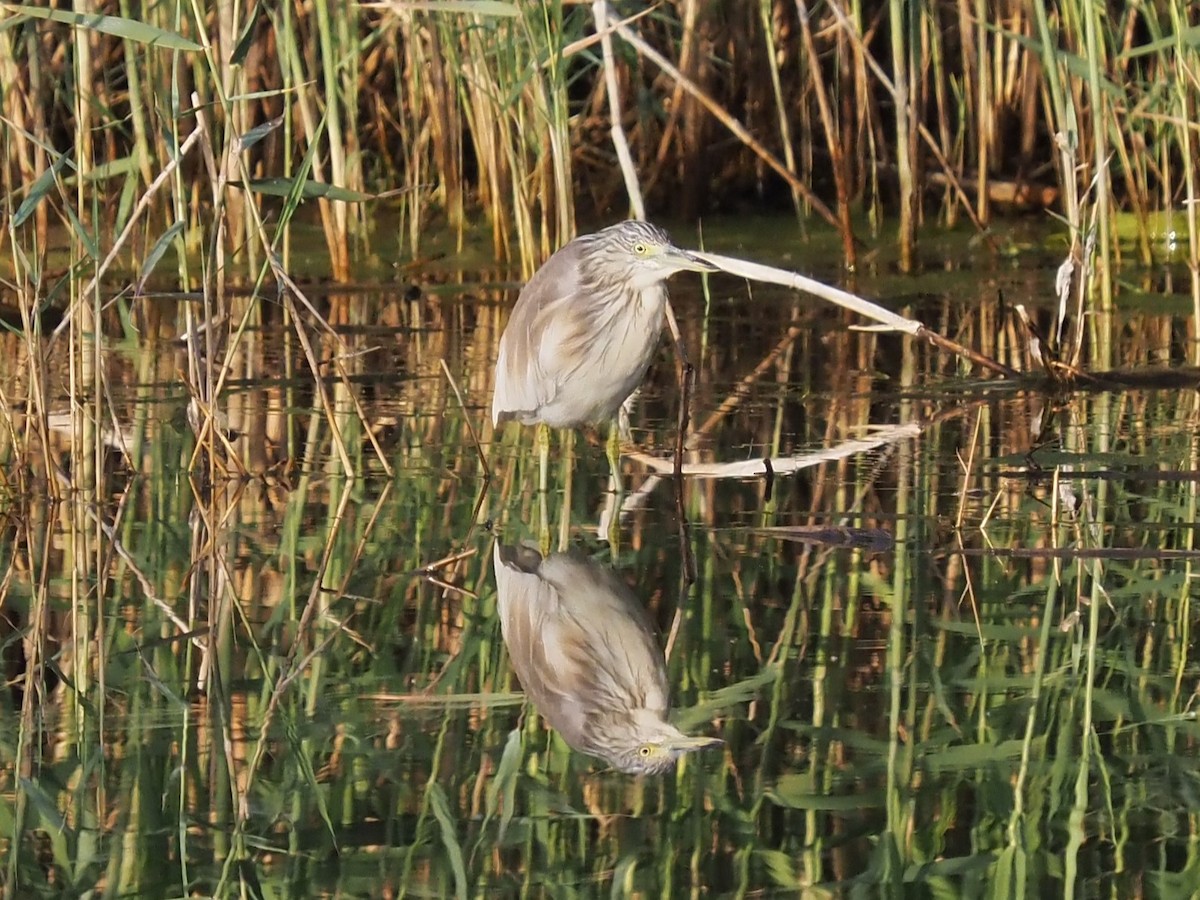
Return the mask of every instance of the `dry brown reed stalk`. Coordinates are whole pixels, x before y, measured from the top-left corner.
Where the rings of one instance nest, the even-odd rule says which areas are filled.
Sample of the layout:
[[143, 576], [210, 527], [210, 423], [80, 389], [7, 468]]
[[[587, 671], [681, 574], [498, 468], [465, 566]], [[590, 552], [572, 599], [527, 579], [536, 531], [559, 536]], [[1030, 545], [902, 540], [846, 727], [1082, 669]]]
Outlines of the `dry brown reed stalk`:
[[177, 615], [169, 603], [159, 596], [151, 581], [120, 538], [117, 526], [106, 523], [94, 510], [88, 509], [89, 516], [103, 532], [112, 551], [117, 554], [133, 574], [141, 587], [145, 597], [153, 603], [176, 628], [178, 637], [189, 640], [198, 648], [203, 650], [205, 645], [201, 635], [192, 631], [184, 620]]
[[1193, 366], [1200, 366], [1200, 297], [1200, 178], [1195, 150], [1197, 137], [1190, 132], [1200, 106], [1197, 102], [1195, 92], [1181, 88], [1179, 101], [1181, 109], [1181, 118], [1185, 125], [1181, 130], [1181, 148], [1183, 152], [1185, 171], [1184, 177], [1188, 199], [1185, 212], [1188, 228], [1188, 265], [1191, 291], [1193, 328], [1191, 361]]
[[[46, 170], [45, 155], [36, 145], [48, 146], [40, 86], [42, 75], [35, 54], [23, 72], [17, 63], [18, 49], [16, 30], [0, 30], [0, 83], [9, 87], [0, 94], [0, 114], [11, 133], [6, 135], [4, 143], [13, 155], [10, 159], [15, 165], [0, 165], [0, 184], [4, 184], [6, 196], [15, 197], [17, 184], [28, 185], [36, 184]], [[34, 209], [34, 245], [46, 247], [50, 211], [45, 203]], [[26, 39], [27, 49], [31, 42]], [[20, 180], [13, 182], [14, 175]]]
[[[622, 124], [620, 97], [612, 46], [611, 31], [629, 27], [619, 24], [609, 28], [606, 0], [594, 0], [592, 7], [596, 32], [600, 35], [603, 61], [604, 79], [608, 96], [611, 139], [619, 161], [628, 199], [635, 218], [644, 220], [646, 216], [644, 203], [636, 171]], [[665, 316], [676, 353], [679, 374], [686, 385], [686, 373], [690, 368], [682, 335], [672, 304], [667, 300], [665, 310]], [[682, 442], [684, 434], [680, 432], [678, 440]]]
[[611, 32], [608, 26], [607, 0], [593, 0], [592, 7], [596, 33], [600, 36], [603, 64], [603, 74], [609, 105], [610, 135], [624, 181], [628, 200], [635, 219], [645, 219], [646, 212], [636, 170], [622, 124], [620, 96], [612, 45]]
[[404, 577], [420, 578], [443, 590], [449, 590], [474, 599], [479, 599], [477, 593], [459, 584], [453, 584], [439, 577], [437, 573], [448, 567], [457, 566], [465, 560], [472, 558], [478, 553], [478, 548], [468, 548], [463, 550], [453, 552], [435, 561], [403, 573]]
[[[1086, 313], [1095, 288], [1096, 219], [1098, 215], [1094, 201], [1090, 199], [1097, 182], [1080, 195], [1076, 186], [1071, 186], [1065, 194], [1075, 206], [1067, 210], [1067, 223], [1079, 223], [1070, 228], [1070, 241], [1066, 257], [1056, 273], [1055, 288], [1058, 302], [1051, 331], [1045, 335], [1040, 335], [1022, 303], [1013, 307], [1024, 330], [1028, 354], [1052, 380], [1060, 382], [1094, 381], [1093, 377], [1081, 370], [1084, 341], [1088, 333]], [[1060, 151], [1064, 156], [1062, 166], [1068, 166], [1070, 140], [1060, 135]], [[1109, 365], [1100, 361], [1098, 368], [1107, 369]]]
[[[210, 707], [224, 752], [221, 758], [228, 773], [238, 834], [249, 818], [248, 796], [264, 744], [248, 765], [233, 752], [234, 737], [229, 712], [231, 699], [223, 689], [232, 664], [231, 647], [236, 619], [246, 621], [229, 566], [228, 555], [241, 481], [235, 485], [223, 479], [217, 465], [217, 440], [222, 443], [225, 458], [240, 462], [219, 427], [218, 403], [227, 377], [232, 371], [246, 316], [221, 358], [214, 328], [196, 329], [187, 306], [190, 382], [201, 400], [197, 446], [206, 448], [206, 468], [192, 484], [196, 501], [192, 549], [193, 569], [190, 581], [190, 617], [194, 621], [203, 597], [208, 599], [209, 643], [200, 660], [199, 682], [211, 695]], [[277, 282], [284, 287], [284, 304], [313, 378], [314, 390], [343, 472], [348, 476], [313, 591], [320, 589], [329, 560], [332, 543], [338, 534], [354, 484], [354, 464], [342, 438], [337, 400], [330, 398], [321, 367], [296, 300], [306, 304], [311, 314], [342, 348], [341, 341], [281, 268], [254, 203], [246, 203], [253, 233], [261, 245]], [[209, 258], [212, 264], [204, 279], [205, 323], [229, 317], [224, 307], [222, 214], [224, 193], [236, 168], [246, 182], [250, 181], [244, 158], [236, 152], [238, 139], [232, 136], [220, 167], [204, 142], [206, 165], [214, 192], [213, 203], [217, 213]], [[386, 470], [390, 469], [338, 360], [337, 366], [340, 376], [333, 389], [343, 401], [348, 396]], [[302, 634], [319, 608], [323, 616], [327, 597], [322, 592], [311, 597], [301, 618]], [[266, 741], [271, 712], [281, 693], [273, 694], [263, 726], [262, 741]], [[197, 110], [197, 130], [206, 131], [204, 110]]]
[[[37, 722], [41, 712], [49, 707], [46, 689], [45, 671], [50, 627], [50, 606], [49, 587], [52, 576], [52, 546], [57, 537], [52, 524], [57, 516], [51, 514], [53, 504], [47, 504], [46, 514], [41, 520], [40, 568], [35, 574], [30, 570], [34, 580], [26, 636], [23, 641], [26, 668], [23, 683], [23, 695], [14, 755], [16, 774], [23, 778], [33, 778], [36, 762], [40, 759], [42, 748], [36, 738], [38, 734]], [[17, 791], [13, 807], [14, 822], [23, 822], [29, 799], [27, 791]], [[39, 536], [33, 531], [27, 531], [27, 547], [32, 548]], [[30, 564], [35, 559], [31, 551], [28, 555]]]
[[[898, 234], [901, 271], [908, 272], [914, 269], [917, 224], [916, 149], [914, 126], [919, 119], [912, 90], [912, 77], [915, 71], [914, 49], [911, 38], [917, 33], [913, 20], [919, 17], [920, 11], [898, 0], [889, 0], [888, 4], [892, 63], [892, 85], [890, 90], [895, 106], [895, 140], [896, 166], [899, 183], [899, 215]], [[836, 8], [838, 0], [831, 0], [831, 6]]]
[[344, 389], [344, 397], [350, 401], [353, 406], [354, 410], [365, 430], [365, 436], [375, 452], [377, 460], [388, 478], [394, 477], [394, 471], [377, 437], [375, 428], [371, 427], [367, 414], [357, 393], [350, 388], [351, 381], [350, 375], [345, 369], [339, 356], [335, 354], [333, 358], [334, 367], [339, 377], [339, 386]]
[[779, 359], [807, 329], [797, 325], [788, 327], [773, 349], [766, 354], [750, 372], [743, 376], [736, 386], [696, 430], [696, 436], [702, 436], [711, 432], [721, 421], [738, 408], [749, 394], [753, 386], [771, 370]]
[[975, 167], [980, 181], [976, 214], [981, 222], [989, 221], [989, 208], [985, 182], [995, 145], [994, 112], [991, 98], [992, 94], [989, 38], [986, 28], [986, 18], [983, 0], [975, 0], [973, 10], [966, 0], [960, 0], [958, 7], [960, 32], [964, 37], [960, 42], [963, 72], [968, 83], [974, 86], [974, 90], [967, 92], [964, 99], [967, 106], [966, 114], [974, 120]]
[[809, 68], [809, 74], [820, 119], [830, 154], [837, 203], [838, 229], [842, 239], [844, 265], [850, 269], [855, 269], [857, 264], [857, 251], [851, 218], [848, 161], [844, 152], [821, 70], [819, 57], [813, 36], [806, 0], [795, 0], [800, 22], [804, 49]]
[[[338, 99], [337, 79], [332, 71], [334, 47], [329, 46], [329, 25], [325, 17], [318, 12], [325, 35], [321, 54], [326, 66], [320, 76], [325, 90], [326, 107], [319, 111], [316, 98], [309, 90], [299, 89], [294, 92], [295, 110], [299, 115], [297, 123], [289, 118], [289, 125], [298, 124], [306, 146], [312, 148], [320, 145], [322, 136], [328, 133], [328, 154], [310, 153], [311, 165], [310, 176], [317, 184], [334, 184], [355, 189], [362, 188], [359, 180], [347, 184], [346, 148], [339, 139], [344, 131]], [[347, 203], [318, 196], [317, 206], [334, 279], [347, 282], [351, 276], [348, 235], [349, 216]], [[287, 69], [285, 79], [298, 86], [305, 85], [318, 77], [312, 66], [312, 59], [302, 60], [294, 49], [285, 49], [283, 64]], [[298, 45], [313, 47], [313, 42], [302, 43], [297, 35], [289, 34], [283, 44], [284, 48], [294, 48]]]
[[[21, 262], [19, 254], [14, 254], [15, 287], [22, 328], [20, 338], [24, 353], [24, 369], [28, 380], [25, 386], [24, 405], [27, 413], [20, 440], [14, 435], [14, 446], [22, 460], [29, 461], [31, 469], [42, 472], [46, 495], [56, 500], [61, 499], [61, 487], [59, 483], [57, 466], [52, 457], [50, 441], [48, 380], [49, 376], [49, 353], [43, 342], [38, 312], [40, 292], [45, 289], [35, 272]], [[30, 446], [35, 441], [40, 452], [39, 467], [32, 466]], [[34, 496], [23, 483], [19, 498]], [[15, 248], [17, 244], [12, 229], [10, 217], [9, 235]], [[15, 408], [5, 397], [5, 408], [11, 410]], [[36, 271], [45, 271], [43, 258]]]
[[[297, 299], [334, 342], [338, 350], [334, 358], [334, 367], [339, 376], [338, 389], [341, 396], [349, 400], [360, 420], [362, 432], [371, 444], [385, 472], [391, 474], [391, 468], [349, 380], [339, 357], [346, 349], [340, 336], [316, 309], [293, 279], [282, 267], [273, 249], [256, 205], [248, 204], [253, 234], [260, 243], [272, 273], [284, 291], [284, 304], [314, 380], [315, 391], [330, 428], [332, 439], [345, 474], [352, 475], [354, 468], [337, 423], [337, 403], [331, 399], [321, 374], [322, 368], [295, 303]], [[231, 370], [232, 352], [230, 348], [219, 371], [209, 379], [208, 395], [214, 396], [219, 392]], [[220, 190], [229, 180], [227, 172], [215, 173], [215, 160], [208, 154], [207, 159], [211, 177], [215, 179], [216, 197], [220, 197]], [[243, 155], [232, 154], [231, 164], [238, 166], [244, 179], [248, 182], [250, 178]], [[212, 342], [212, 329], [205, 329], [203, 333], [208, 341], [206, 358], [211, 358], [216, 352]], [[197, 109], [198, 130], [206, 130], [204, 111]], [[221, 244], [219, 234], [214, 234], [214, 253], [219, 257]], [[209, 310], [208, 316], [228, 314]], [[189, 326], [186, 334], [192, 335], [195, 329]]]
[[[788, 104], [784, 94], [781, 75], [784, 41], [776, 37], [782, 32], [783, 5], [777, 7], [769, 0], [761, 0], [759, 7], [764, 53], [768, 65], [783, 160], [789, 170], [799, 172], [796, 155]], [[804, 209], [802, 197], [794, 188], [790, 188], [793, 206], [798, 218], [803, 217]], [[680, 70], [687, 73], [689, 68], [684, 65], [681, 50], [680, 57]], [[660, 153], [664, 147], [660, 142]], [[677, 85], [677, 93], [682, 91]]]
[[[974, 420], [967, 457], [965, 461], [959, 453], [958, 458], [962, 472], [959, 493], [959, 502], [955, 518], [955, 539], [960, 549], [965, 547], [963, 532], [968, 499], [971, 495], [972, 481], [978, 477], [976, 470], [976, 457], [979, 447], [982, 424], [982, 414], [977, 411]], [[955, 580], [950, 568], [957, 565], [961, 566], [964, 582], [964, 595], [968, 598], [982, 648], [983, 642], [982, 628], [975, 589], [969, 567], [963, 566], [959, 563], [951, 562], [948, 567], [946, 582], [952, 584]]]
[[[497, 253], [503, 256], [513, 238], [534, 243], [522, 253], [526, 266], [570, 235], [546, 236], [572, 205], [570, 143], [588, 124], [548, 128], [535, 114], [550, 109], [553, 123], [566, 120], [563, 72], [520, 89], [525, 61], [548, 73], [597, 36], [557, 46], [537, 32], [529, 60], [504, 58], [509, 44], [526, 52], [537, 6], [394, 4], [384, 7], [383, 21], [407, 21], [403, 37], [382, 36], [356, 71], [373, 17], [356, 36], [353, 15], [332, 21], [326, 8], [306, 7], [286, 16], [223, 5], [194, 29], [205, 36], [206, 52], [185, 60], [186, 71], [205, 99], [219, 104], [220, 125], [240, 135], [262, 117], [287, 116], [287, 126], [255, 160], [268, 169], [287, 169], [297, 148], [318, 146], [313, 180], [352, 185], [361, 175], [358, 158], [404, 159], [404, 178], [414, 187], [442, 177], [435, 198], [455, 228], [462, 222], [470, 141], [478, 142], [480, 200], [497, 221]], [[1053, 107], [1052, 128], [1065, 131], [1068, 111], [1082, 124], [1080, 154], [1093, 167], [1092, 118], [1103, 119], [1118, 169], [1112, 174], [1139, 221], [1139, 253], [1150, 254], [1148, 215], [1156, 189], [1163, 207], [1183, 191], [1174, 142], [1180, 126], [1140, 95], [1146, 84], [1187, 84], [1191, 49], [1182, 37], [1175, 48], [1139, 42], [1142, 32], [1187, 34], [1179, 5], [1132, 10], [1091, 41], [1096, 54], [1087, 54], [1086, 16], [1046, 18], [1045, 4], [962, 2], [950, 22], [930, 8], [900, 17], [891, 34], [907, 40], [901, 65], [890, 53], [882, 61], [910, 79], [909, 119], [931, 121], [937, 139], [918, 130], [943, 172], [924, 173], [917, 153], [911, 167], [923, 187], [945, 182], [977, 221], [985, 221], [1002, 157], [1000, 139], [1018, 128], [1016, 198], [1039, 151], [1054, 152], [1040, 132], [1039, 104]], [[838, 3], [804, 35], [806, 3], [796, 5], [796, 29], [788, 2], [747, 4], [719, 22], [700, 0], [687, 0], [639, 21], [643, 39], [726, 111], [743, 95], [751, 108], [740, 124], [780, 159], [782, 170], [814, 172], [814, 150], [828, 148], [835, 192], [879, 206], [878, 167], [889, 155], [879, 88], [895, 91], [866, 53], [886, 22], [887, 4], [862, 9]], [[77, 62], [71, 53], [48, 57], [46, 36], [69, 30], [61, 21], [30, 28], [21, 23], [3, 30], [0, 81], [18, 88], [5, 96], [7, 122], [14, 123], [9, 168], [27, 185], [45, 168], [34, 142], [76, 130], [75, 98], [45, 90]], [[129, 130], [104, 128], [92, 147], [96, 159], [128, 153], [145, 181], [170, 158], [169, 150], [152, 99], [168, 77], [158, 61], [144, 65], [127, 37], [88, 33], [86, 46], [97, 104], [129, 105]], [[664, 92], [665, 123], [640, 114], [630, 130], [630, 150], [654, 187], [672, 166], [693, 178], [694, 140], [710, 123], [678, 79]], [[344, 271], [354, 208], [323, 198], [318, 200], [335, 272]], [[1054, 58], [1059, 44], [1074, 58], [1099, 59], [1106, 77], [1127, 92], [1107, 102]], [[513, 144], [513, 122], [543, 145], [560, 145], [521, 162], [492, 137]], [[490, 24], [496, 10], [509, 14], [502, 31], [474, 45], [449, 23]], [[181, 219], [199, 220], [199, 190], [179, 184]], [[500, 107], [495, 97], [511, 99], [508, 124], [489, 121], [476, 100]], [[583, 96], [604, 81], [577, 63], [569, 73]], [[404, 201], [410, 241], [419, 240], [423, 203]], [[120, 0], [120, 13], [166, 24], [162, 12]], [[117, 91], [101, 73], [118, 61], [129, 75], [128, 93]], [[967, 160], [977, 169], [969, 203], [955, 185]], [[233, 244], [241, 230], [240, 197], [226, 201]], [[775, 83], [784, 64], [808, 70], [801, 84]], [[715, 75], [709, 56], [724, 54], [738, 78]], [[772, 64], [751, 70], [743, 60], [770, 47]], [[729, 152], [728, 173], [744, 153], [740, 146]], [[363, 122], [356, 122], [359, 98], [366, 96]], [[49, 209], [40, 205], [35, 214], [41, 227]], [[761, 118], [774, 112], [777, 121], [765, 129]], [[697, 202], [691, 183], [684, 206]], [[492, 98], [467, 96], [470, 90], [492, 93]], [[555, 197], [539, 207], [548, 185]], [[714, 41], [712, 55], [697, 48]]]
[[[836, 17], [840, 28], [858, 49], [864, 61], [879, 82], [892, 97], [898, 108], [908, 109], [907, 105], [900, 107], [901, 99], [907, 104], [907, 93], [901, 96], [896, 85], [866, 48], [863, 38], [855, 29], [849, 17], [840, 7], [838, 0], [834, 0], [828, 6]], [[986, 235], [986, 229], [971, 203], [957, 176], [933, 134], [920, 120], [915, 120], [916, 131], [921, 137], [939, 165], [948, 184], [952, 187], [962, 206], [974, 224], [994, 246], [994, 239]]]
[[[446, 362], [444, 357], [440, 357], [439, 362], [459, 404], [460, 409], [479, 462], [484, 474], [485, 487], [491, 478], [491, 471], [488, 465], [485, 453], [467, 409], [462, 393]], [[476, 522], [476, 516], [472, 515], [472, 530]], [[478, 504], [474, 512], [478, 514]], [[482, 492], [479, 501], [482, 502]]]
[[[672, 151], [680, 140], [681, 119], [687, 106], [683, 85], [675, 82], [669, 102], [668, 118], [662, 129], [652, 165], [646, 179], [647, 193], [652, 193], [665, 170], [676, 161]], [[683, 0], [681, 25], [682, 31], [678, 46], [678, 67], [680, 71], [694, 77], [698, 67], [699, 45], [698, 25], [701, 7], [698, 0]], [[619, 22], [621, 26], [630, 27], [632, 17]], [[694, 116], [694, 110], [687, 111]]]
[[[280, 668], [280, 672], [257, 724], [259, 736], [252, 754], [242, 773], [241, 783], [245, 787], [236, 793], [236, 809], [235, 828], [240, 832], [250, 819], [249, 788], [255, 784], [255, 776], [265, 756], [269, 744], [270, 730], [279, 704], [286, 693], [287, 688], [305, 668], [296, 664], [303, 644], [303, 637], [309, 635], [313, 620], [319, 612], [323, 617], [328, 608], [323, 580], [330, 563], [339, 534], [339, 528], [329, 529], [312, 586], [297, 625], [297, 638]], [[334, 514], [334, 520], [340, 523], [345, 521], [347, 509], [354, 490], [353, 480], [345, 480]], [[305, 666], [311, 662], [318, 654], [304, 657]], [[236, 771], [230, 763], [230, 772]], [[337, 628], [332, 633], [339, 633]]]
[[702, 105], [740, 141], [800, 194], [811, 207], [827, 222], [835, 228], [839, 226], [838, 219], [799, 177], [791, 171], [738, 121], [697, 85], [689, 79], [665, 57], [652, 47], [635, 32], [624, 26], [617, 26], [616, 32], [642, 55], [653, 63]]
[[[657, 8], [652, 5], [614, 22], [608, 23], [603, 31], [595, 31], [564, 46], [556, 58], [560, 60], [565, 60], [601, 42], [604, 36], [613, 34], [619, 25], [629, 25], [655, 12]], [[554, 62], [555, 57], [550, 57], [541, 65], [548, 66]], [[574, 2], [580, 5], [590, 0], [574, 0]]]
[[[429, 108], [440, 144], [458, 144], [457, 156], [469, 138], [477, 165], [482, 208], [491, 221], [495, 256], [506, 257], [515, 247], [525, 272], [530, 275], [540, 260], [573, 236], [574, 224], [568, 110], [562, 59], [561, 9], [530, 4], [523, 7], [472, 4], [423, 8], [392, 0], [370, 6], [384, 11], [407, 34], [406, 49], [429, 59], [423, 70], [431, 74], [426, 83], [415, 77], [411, 83], [420, 88], [409, 99]], [[454, 115], [437, 116], [442, 107], [455, 110]]]

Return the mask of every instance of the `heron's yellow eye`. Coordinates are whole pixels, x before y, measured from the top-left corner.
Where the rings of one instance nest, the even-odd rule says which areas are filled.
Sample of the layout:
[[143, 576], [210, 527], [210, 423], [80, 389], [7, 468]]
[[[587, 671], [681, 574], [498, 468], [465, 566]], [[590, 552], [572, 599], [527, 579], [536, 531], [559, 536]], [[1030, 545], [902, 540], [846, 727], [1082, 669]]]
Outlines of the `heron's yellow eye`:
[[649, 254], [649, 248], [645, 243], [639, 242], [634, 245], [633, 250], [634, 254], [638, 256], [645, 256]]
[[640, 745], [638, 752], [641, 757], [647, 757], [651, 755], [652, 749], [650, 745]]

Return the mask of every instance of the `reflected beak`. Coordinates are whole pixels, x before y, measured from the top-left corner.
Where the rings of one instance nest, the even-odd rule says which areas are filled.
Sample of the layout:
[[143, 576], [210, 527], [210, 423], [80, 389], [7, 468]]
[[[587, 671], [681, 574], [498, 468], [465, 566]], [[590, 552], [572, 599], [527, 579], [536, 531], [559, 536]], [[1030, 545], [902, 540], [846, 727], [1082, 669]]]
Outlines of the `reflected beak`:
[[669, 247], [664, 251], [662, 259], [680, 270], [700, 272], [714, 272], [719, 271], [719, 267], [687, 251], [674, 247]]
[[672, 739], [669, 743], [669, 749], [673, 751], [689, 752], [723, 746], [724, 741], [719, 738], [700, 736], [691, 737], [687, 736]]

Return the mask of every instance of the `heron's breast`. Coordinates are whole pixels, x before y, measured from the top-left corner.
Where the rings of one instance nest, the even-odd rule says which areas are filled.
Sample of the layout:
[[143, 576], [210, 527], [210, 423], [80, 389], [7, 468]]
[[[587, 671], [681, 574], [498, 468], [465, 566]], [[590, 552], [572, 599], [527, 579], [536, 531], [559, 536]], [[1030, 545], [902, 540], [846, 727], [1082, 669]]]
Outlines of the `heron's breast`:
[[611, 418], [642, 381], [660, 339], [664, 314], [665, 290], [657, 286], [643, 292], [641, 299], [623, 304], [613, 304], [603, 317], [597, 316], [588, 337], [578, 348], [574, 364], [564, 368], [559, 380], [559, 397], [572, 407], [574, 421], [561, 424], [602, 421]]

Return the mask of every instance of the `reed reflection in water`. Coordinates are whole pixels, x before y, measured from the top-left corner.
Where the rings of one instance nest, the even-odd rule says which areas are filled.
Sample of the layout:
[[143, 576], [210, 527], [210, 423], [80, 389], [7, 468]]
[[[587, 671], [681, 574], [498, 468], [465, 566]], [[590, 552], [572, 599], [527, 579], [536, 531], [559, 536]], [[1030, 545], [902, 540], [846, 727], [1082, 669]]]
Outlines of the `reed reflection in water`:
[[722, 744], [718, 738], [688, 737], [668, 722], [669, 694], [665, 659], [645, 609], [615, 571], [603, 566], [576, 550], [543, 556], [532, 547], [495, 544], [494, 565], [502, 632], [513, 667], [525, 692], [543, 718], [558, 731], [573, 749], [604, 760], [620, 771], [633, 774], [655, 774], [667, 771], [687, 752]]

